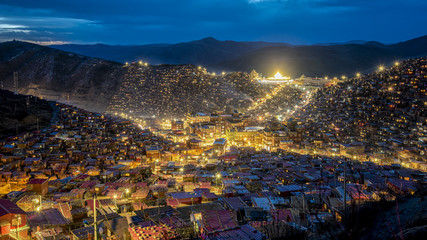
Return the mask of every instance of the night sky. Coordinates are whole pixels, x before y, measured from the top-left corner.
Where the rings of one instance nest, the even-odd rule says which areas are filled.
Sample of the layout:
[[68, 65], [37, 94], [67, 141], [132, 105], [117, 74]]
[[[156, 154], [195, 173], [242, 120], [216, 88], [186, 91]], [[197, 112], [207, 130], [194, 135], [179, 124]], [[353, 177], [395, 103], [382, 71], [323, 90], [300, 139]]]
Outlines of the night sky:
[[38, 42], [42, 44], [55, 43], [86, 43], [129, 44], [174, 43], [199, 39], [210, 36], [220, 40], [285, 42], [295, 44], [305, 44], [343, 42], [351, 40], [373, 40], [385, 43], [392, 43], [406, 40], [427, 34], [427, 1], [423, 0], [123, 0], [117, 1], [103, 0], [0, 0], [0, 42], [15, 39]]

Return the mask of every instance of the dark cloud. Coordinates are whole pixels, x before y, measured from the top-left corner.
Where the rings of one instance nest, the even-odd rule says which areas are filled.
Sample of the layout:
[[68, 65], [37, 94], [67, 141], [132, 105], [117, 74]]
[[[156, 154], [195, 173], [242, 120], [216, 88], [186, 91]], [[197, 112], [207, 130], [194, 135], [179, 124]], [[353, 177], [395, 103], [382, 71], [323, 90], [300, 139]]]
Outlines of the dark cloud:
[[15, 0], [0, 2], [0, 41], [16, 38], [34, 41], [58, 41], [82, 43], [90, 43], [101, 42], [113, 44], [131, 44], [187, 41], [212, 36], [220, 39], [278, 41], [298, 44], [345, 41], [354, 39], [375, 40], [385, 42], [395, 42], [426, 34], [423, 25], [426, 20], [427, 3], [419, 0], [400, 1], [396, 0], [239, 0], [125, 0], [118, 1], [108, 0], [75, 0], [71, 1], [55, 0]]

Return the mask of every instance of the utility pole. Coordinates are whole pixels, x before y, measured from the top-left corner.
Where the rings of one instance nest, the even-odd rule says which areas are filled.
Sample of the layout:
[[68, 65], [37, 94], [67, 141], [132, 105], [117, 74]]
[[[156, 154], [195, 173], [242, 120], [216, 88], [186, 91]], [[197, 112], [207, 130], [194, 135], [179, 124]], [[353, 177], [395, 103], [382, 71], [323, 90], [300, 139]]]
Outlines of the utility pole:
[[18, 72], [14, 72], [14, 86], [15, 94], [18, 94]]
[[21, 216], [18, 216], [17, 219], [17, 225], [15, 231], [16, 229], [16, 234], [17, 240], [20, 240], [19, 234], [20, 230], [19, 232], [19, 227], [21, 219]]
[[345, 162], [344, 171], [344, 214], [346, 214], [346, 194], [347, 196], [346, 192], [346, 188], [347, 172], [346, 174], [347, 166], [347, 158], [344, 158], [344, 164]]
[[160, 195], [159, 191], [157, 191], [158, 195], [157, 201], [158, 209], [158, 215], [160, 215]]
[[305, 194], [303, 191], [303, 213], [304, 221], [305, 223], [307, 219], [306, 218], [306, 211], [305, 206], [306, 202], [305, 198]]
[[93, 197], [93, 204], [94, 208], [93, 206], [94, 212], [94, 240], [97, 240], [97, 218], [96, 220], [97, 216], [96, 203], [96, 194], [94, 194]]

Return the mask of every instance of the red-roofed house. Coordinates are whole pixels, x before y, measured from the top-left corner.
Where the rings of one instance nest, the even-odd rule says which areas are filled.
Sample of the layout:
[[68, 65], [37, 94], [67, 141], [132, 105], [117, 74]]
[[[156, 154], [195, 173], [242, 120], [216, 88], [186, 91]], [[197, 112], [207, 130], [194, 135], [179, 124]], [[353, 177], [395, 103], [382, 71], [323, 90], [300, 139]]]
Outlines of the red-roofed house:
[[47, 194], [48, 192], [48, 180], [46, 179], [32, 179], [27, 183], [26, 188], [28, 192], [34, 192], [37, 194], [42, 195], [42, 196]]
[[27, 224], [27, 217], [25, 212], [14, 203], [6, 199], [0, 199], [0, 240], [13, 239], [31, 239], [28, 235], [28, 231], [29, 227]]
[[202, 210], [201, 214], [203, 231], [204, 233], [209, 234], [235, 228], [239, 226], [235, 212], [228, 210]]
[[288, 209], [273, 209], [270, 211], [274, 221], [279, 222], [277, 221], [293, 222], [294, 220], [293, 216], [290, 210]]

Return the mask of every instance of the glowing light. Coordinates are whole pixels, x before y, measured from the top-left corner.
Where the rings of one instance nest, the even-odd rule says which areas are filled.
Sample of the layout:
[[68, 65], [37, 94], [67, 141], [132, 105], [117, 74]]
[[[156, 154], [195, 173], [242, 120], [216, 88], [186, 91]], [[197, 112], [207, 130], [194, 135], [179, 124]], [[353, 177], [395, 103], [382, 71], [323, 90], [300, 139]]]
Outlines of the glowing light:
[[217, 173], [216, 176], [216, 178], [219, 178], [217, 179], [221, 178], [221, 174], [219, 173]]
[[256, 78], [260, 81], [258, 82], [267, 83], [288, 83], [288, 84], [293, 82], [293, 80], [288, 77], [284, 76], [278, 71], [273, 77], [265, 78]]
[[143, 62], [141, 61], [139, 61], [139, 65], [143, 65]]
[[360, 78], [359, 77], [362, 75], [360, 73], [356, 73], [356, 77]]
[[384, 66], [382, 65], [380, 65], [378, 69], [379, 71], [383, 71], [384, 70]]
[[117, 195], [112, 196], [114, 197], [115, 200], [117, 197]]
[[395, 61], [394, 65], [397, 66], [399, 66], [400, 63], [397, 61]]

